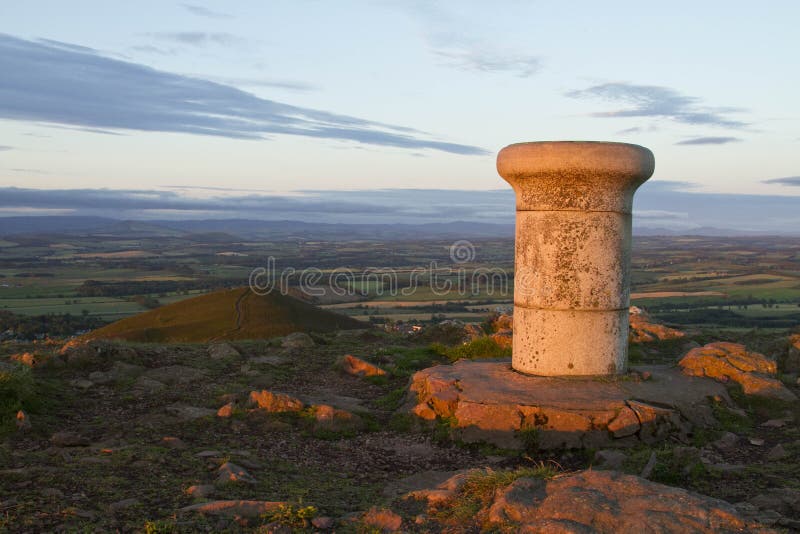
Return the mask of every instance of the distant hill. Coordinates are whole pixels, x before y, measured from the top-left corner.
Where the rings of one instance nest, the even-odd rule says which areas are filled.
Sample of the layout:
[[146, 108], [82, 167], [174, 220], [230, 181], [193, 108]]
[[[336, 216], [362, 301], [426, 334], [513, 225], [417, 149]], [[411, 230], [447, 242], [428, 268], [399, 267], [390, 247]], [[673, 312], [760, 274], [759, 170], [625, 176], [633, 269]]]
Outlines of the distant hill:
[[262, 339], [285, 335], [295, 332], [325, 332], [344, 329], [367, 328], [367, 324], [346, 316], [323, 310], [303, 301], [275, 292], [263, 296], [255, 294], [247, 288], [220, 291], [181, 301], [115, 322], [83, 336], [81, 340], [102, 339], [119, 339], [138, 342], [206, 342], [218, 340]]

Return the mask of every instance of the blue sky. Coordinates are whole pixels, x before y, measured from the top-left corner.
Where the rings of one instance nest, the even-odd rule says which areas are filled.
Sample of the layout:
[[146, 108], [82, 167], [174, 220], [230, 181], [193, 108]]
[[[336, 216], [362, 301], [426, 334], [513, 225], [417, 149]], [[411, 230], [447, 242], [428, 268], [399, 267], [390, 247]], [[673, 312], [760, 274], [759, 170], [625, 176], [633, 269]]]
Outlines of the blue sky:
[[[239, 190], [214, 194], [242, 195], [242, 190], [285, 193], [301, 190], [452, 189], [481, 191], [506, 187], [493, 168], [496, 151], [512, 142], [563, 139], [607, 140], [640, 143], [654, 151], [657, 164], [653, 181], [682, 182], [687, 193], [762, 196], [767, 213], [772, 198], [800, 195], [800, 106], [795, 95], [798, 85], [796, 21], [800, 19], [800, 3], [792, 1], [754, 2], [496, 2], [304, 1], [168, 2], [50, 1], [0, 2], [0, 186], [30, 189], [110, 189], [167, 191], [187, 186]], [[183, 196], [209, 196], [209, 189], [181, 189]], [[681, 212], [681, 206], [659, 206], [661, 210]]]

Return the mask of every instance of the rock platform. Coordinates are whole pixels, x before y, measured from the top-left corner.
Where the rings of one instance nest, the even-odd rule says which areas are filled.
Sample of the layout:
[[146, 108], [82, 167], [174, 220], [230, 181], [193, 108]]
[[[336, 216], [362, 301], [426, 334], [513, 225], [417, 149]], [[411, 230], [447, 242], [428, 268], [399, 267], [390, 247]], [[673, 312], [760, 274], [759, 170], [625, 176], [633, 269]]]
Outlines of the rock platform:
[[447, 426], [452, 438], [467, 442], [487, 442], [503, 448], [520, 449], [533, 446], [540, 449], [628, 446], [641, 442], [652, 443], [671, 437], [688, 441], [693, 430], [715, 424], [711, 402], [719, 402], [733, 406], [724, 385], [712, 380], [684, 375], [679, 368], [664, 366], [642, 366], [627, 375], [608, 377], [542, 377], [526, 375], [514, 371], [509, 360], [462, 360], [450, 365], [440, 365], [417, 372], [413, 377], [405, 409], [423, 421]]

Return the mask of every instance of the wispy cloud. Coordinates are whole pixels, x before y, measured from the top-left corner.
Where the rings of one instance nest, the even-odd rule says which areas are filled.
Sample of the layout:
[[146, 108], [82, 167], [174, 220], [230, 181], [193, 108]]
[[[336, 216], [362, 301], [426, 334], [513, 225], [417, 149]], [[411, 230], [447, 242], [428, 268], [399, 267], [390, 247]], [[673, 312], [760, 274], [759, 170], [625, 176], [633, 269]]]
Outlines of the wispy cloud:
[[10, 146], [0, 145], [0, 152], [7, 151], [9, 151], [13, 149], [14, 148]]
[[187, 4], [185, 3], [180, 6], [188, 11], [193, 14], [199, 16], [216, 19], [229, 19], [234, 18], [233, 15], [221, 12], [213, 11], [204, 7], [192, 4]]
[[146, 34], [160, 40], [194, 46], [206, 46], [211, 44], [225, 46], [230, 46], [242, 44], [245, 40], [233, 34], [224, 32], [209, 32], [188, 31], [184, 32], [154, 32]]
[[738, 129], [744, 128], [749, 125], [728, 115], [745, 111], [741, 108], [723, 107], [712, 107], [703, 105], [701, 99], [684, 95], [674, 89], [662, 86], [640, 85], [625, 83], [606, 83], [579, 90], [567, 92], [566, 96], [579, 99], [598, 99], [625, 106], [620, 109], [592, 113], [591, 116], [607, 118], [642, 117], [664, 118], [685, 124], [714, 126]]
[[778, 184], [788, 186], [793, 186], [800, 187], [800, 176], [793, 176], [789, 177], [786, 177], [764, 180], [763, 183], [770, 184]]
[[528, 77], [538, 72], [541, 66], [541, 60], [538, 56], [520, 55], [509, 53], [505, 54], [474, 47], [450, 47], [446, 48], [437, 48], [432, 51], [442, 59], [445, 64], [464, 70], [486, 73], [506, 72], [522, 77]]
[[311, 84], [300, 81], [263, 78], [247, 78], [237, 77], [233, 78], [227, 77], [226, 78], [214, 77], [214, 81], [238, 87], [260, 87], [275, 88], [300, 92], [308, 92], [318, 90], [318, 87]]
[[743, 141], [739, 138], [735, 137], [713, 136], [702, 137], [686, 139], [676, 143], [676, 145], [717, 145], [739, 142]]
[[126, 130], [219, 136], [238, 139], [264, 139], [272, 133], [416, 150], [429, 149], [463, 155], [488, 155], [488, 151], [479, 147], [436, 140], [412, 128], [381, 123], [325, 111], [291, 105], [259, 97], [228, 85], [154, 69], [144, 65], [103, 56], [90, 49], [48, 42], [36, 42], [0, 34], [0, 101], [0, 118], [115, 131]]

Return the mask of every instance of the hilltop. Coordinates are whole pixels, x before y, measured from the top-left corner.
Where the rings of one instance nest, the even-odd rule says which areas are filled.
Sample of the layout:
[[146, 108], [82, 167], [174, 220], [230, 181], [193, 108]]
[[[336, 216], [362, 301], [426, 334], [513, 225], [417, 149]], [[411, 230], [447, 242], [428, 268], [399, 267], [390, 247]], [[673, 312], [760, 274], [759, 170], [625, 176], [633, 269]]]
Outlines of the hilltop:
[[336, 330], [366, 328], [366, 324], [346, 316], [323, 310], [303, 301], [275, 292], [265, 295], [257, 295], [248, 288], [238, 288], [219, 291], [171, 304], [115, 322], [83, 336], [80, 341], [99, 339], [119, 339], [128, 341], [169, 343], [186, 342], [206, 342], [218, 340], [264, 339], [299, 332], [328, 332]]

